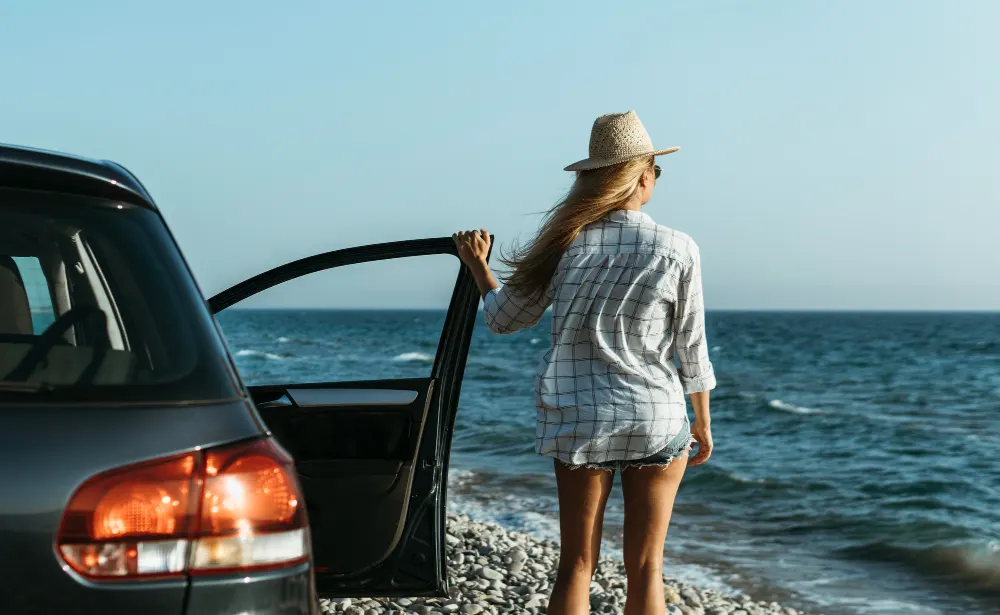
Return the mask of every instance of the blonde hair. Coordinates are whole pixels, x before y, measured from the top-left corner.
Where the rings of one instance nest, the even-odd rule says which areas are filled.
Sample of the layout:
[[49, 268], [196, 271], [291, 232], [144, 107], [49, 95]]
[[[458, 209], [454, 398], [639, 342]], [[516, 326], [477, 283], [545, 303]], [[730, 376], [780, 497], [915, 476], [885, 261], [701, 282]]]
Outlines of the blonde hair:
[[546, 213], [538, 233], [527, 246], [514, 246], [510, 255], [501, 257], [501, 261], [512, 270], [503, 281], [522, 297], [536, 298], [546, 290], [562, 256], [584, 227], [599, 220], [612, 211], [620, 209], [638, 193], [641, 174], [653, 167], [654, 157], [644, 157], [604, 168], [578, 172], [575, 180], [567, 195]]

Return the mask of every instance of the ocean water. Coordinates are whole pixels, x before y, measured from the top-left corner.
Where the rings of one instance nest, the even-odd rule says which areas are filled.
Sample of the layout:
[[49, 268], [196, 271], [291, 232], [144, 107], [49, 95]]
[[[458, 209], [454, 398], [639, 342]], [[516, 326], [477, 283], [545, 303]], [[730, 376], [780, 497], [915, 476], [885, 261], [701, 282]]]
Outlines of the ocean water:
[[[711, 397], [716, 451], [708, 464], [688, 471], [682, 484], [666, 546], [666, 572], [683, 580], [829, 614], [1000, 614], [1000, 314], [766, 313], [716, 313], [708, 315], [709, 344], [720, 384]], [[533, 373], [548, 343], [549, 323], [545, 319], [536, 329], [499, 337], [477, 324], [463, 387], [449, 483], [451, 509], [555, 538], [558, 526], [552, 462], [534, 455]], [[427, 376], [445, 314], [433, 311], [247, 311], [224, 312], [219, 318], [243, 376], [251, 384]], [[620, 492], [609, 501], [604, 544], [610, 554], [619, 549], [622, 514]]]

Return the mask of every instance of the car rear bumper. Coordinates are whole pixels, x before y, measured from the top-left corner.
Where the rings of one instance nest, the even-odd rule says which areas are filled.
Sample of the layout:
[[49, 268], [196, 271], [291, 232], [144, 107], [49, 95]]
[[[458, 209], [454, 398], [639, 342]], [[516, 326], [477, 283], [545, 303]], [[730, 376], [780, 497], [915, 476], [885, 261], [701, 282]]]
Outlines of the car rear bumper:
[[317, 615], [318, 610], [311, 564], [304, 564], [299, 567], [270, 572], [228, 577], [196, 578], [192, 580], [185, 615], [243, 615], [249, 613], [256, 615]]

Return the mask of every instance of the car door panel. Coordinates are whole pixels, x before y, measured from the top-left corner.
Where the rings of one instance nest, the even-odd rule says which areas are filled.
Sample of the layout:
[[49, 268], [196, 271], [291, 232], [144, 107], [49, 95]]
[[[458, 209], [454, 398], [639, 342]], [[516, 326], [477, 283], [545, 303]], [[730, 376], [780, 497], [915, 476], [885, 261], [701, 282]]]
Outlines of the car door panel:
[[[263, 422], [279, 442], [293, 455], [303, 487], [311, 529], [318, 592], [323, 596], [394, 595], [445, 595], [448, 589], [444, 558], [445, 489], [448, 455], [460, 388], [480, 295], [467, 269], [460, 266], [429, 378], [418, 378], [340, 382], [291, 382], [248, 387]], [[312, 272], [334, 267], [389, 258], [456, 253], [450, 237], [354, 248], [310, 257], [259, 275], [212, 298], [209, 303], [216, 312], [264, 289]]]

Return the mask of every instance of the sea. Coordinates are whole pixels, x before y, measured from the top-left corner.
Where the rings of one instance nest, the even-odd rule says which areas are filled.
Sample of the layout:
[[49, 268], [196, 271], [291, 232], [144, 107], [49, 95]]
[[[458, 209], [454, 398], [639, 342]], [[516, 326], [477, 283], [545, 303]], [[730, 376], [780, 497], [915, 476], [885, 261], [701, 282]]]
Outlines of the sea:
[[[1000, 613], [1000, 313], [924, 313], [710, 312], [707, 317], [708, 339], [718, 379], [711, 403], [715, 451], [708, 464], [686, 470], [666, 543], [665, 572], [684, 582], [831, 615], [959, 615]], [[534, 454], [535, 414], [531, 379], [549, 343], [550, 322], [545, 318], [537, 327], [508, 336], [492, 335], [480, 321], [476, 327], [462, 389], [449, 478], [449, 510], [557, 540], [557, 501], [551, 460]], [[249, 384], [337, 381], [429, 375], [444, 316], [444, 311], [383, 311], [242, 310], [218, 316], [242, 375]], [[620, 556], [622, 500], [617, 484], [606, 514], [604, 554]]]

